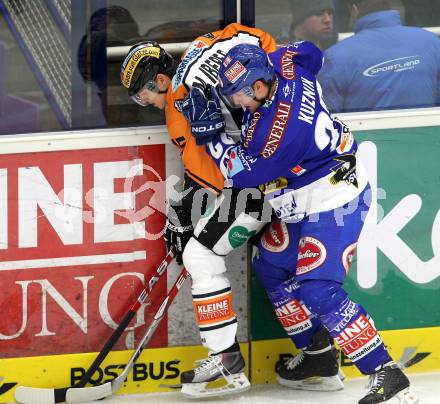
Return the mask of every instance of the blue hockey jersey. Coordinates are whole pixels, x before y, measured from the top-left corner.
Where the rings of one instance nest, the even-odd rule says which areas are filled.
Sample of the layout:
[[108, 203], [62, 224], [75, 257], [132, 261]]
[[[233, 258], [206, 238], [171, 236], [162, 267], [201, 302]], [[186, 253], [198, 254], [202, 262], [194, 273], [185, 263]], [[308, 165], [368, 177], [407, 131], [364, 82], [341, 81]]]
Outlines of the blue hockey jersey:
[[[367, 184], [365, 172], [356, 157], [357, 145], [347, 127], [336, 119], [332, 119], [322, 99], [321, 89], [315, 77], [322, 65], [322, 53], [314, 44], [304, 41], [290, 44], [270, 54], [270, 59], [274, 66], [277, 78], [277, 87], [274, 95], [253, 113], [246, 110], [243, 119], [241, 141], [237, 146], [227, 142], [224, 135], [207, 145], [208, 151], [231, 180], [235, 188], [259, 187], [267, 196], [280, 219], [287, 220], [295, 220], [310, 214], [330, 210], [342, 206], [356, 198]], [[218, 152], [227, 150], [227, 154]]]

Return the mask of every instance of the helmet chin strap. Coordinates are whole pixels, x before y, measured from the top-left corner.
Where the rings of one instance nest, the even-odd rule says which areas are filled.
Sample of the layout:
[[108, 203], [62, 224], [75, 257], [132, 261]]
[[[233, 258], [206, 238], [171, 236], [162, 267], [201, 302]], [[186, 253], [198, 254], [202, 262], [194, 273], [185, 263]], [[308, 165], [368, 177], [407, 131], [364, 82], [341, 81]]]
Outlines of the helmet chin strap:
[[259, 102], [260, 104], [264, 104], [266, 102], [267, 98], [267, 96], [262, 98], [258, 98], [255, 96], [254, 95], [253, 100]]
[[260, 99], [254, 96], [253, 98], [253, 102], [254, 101], [258, 102], [259, 105], [258, 105], [257, 109], [261, 107], [266, 102], [266, 98], [262, 98]]
[[253, 87], [252, 85], [250, 88], [252, 92], [252, 93], [248, 95], [252, 98], [252, 100], [257, 102], [261, 104], [261, 105], [265, 102], [265, 98], [260, 98], [262, 99], [256, 97], [255, 91]]

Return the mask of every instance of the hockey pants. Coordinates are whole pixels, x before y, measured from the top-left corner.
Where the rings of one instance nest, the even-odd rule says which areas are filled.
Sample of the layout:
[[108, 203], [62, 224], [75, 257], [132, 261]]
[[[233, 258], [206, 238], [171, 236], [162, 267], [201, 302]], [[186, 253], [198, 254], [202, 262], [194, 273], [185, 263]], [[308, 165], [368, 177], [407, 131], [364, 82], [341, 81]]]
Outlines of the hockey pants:
[[183, 254], [183, 261], [192, 278], [192, 292], [194, 308], [201, 335], [203, 345], [213, 352], [219, 352], [228, 348], [233, 345], [236, 339], [237, 325], [237, 318], [233, 308], [231, 286], [226, 274], [225, 256], [235, 249], [246, 243], [250, 238], [256, 235], [271, 218], [272, 210], [269, 205], [265, 204], [261, 193], [256, 189], [239, 190], [230, 188], [224, 190], [213, 206], [209, 207], [206, 215], [199, 220], [193, 236], [188, 243]]
[[313, 334], [324, 326], [334, 338], [343, 353], [365, 374], [373, 373], [377, 367], [390, 360], [389, 354], [370, 317], [361, 305], [352, 301], [342, 286], [349, 268], [363, 224], [363, 219], [368, 211], [368, 206], [364, 200], [368, 186], [360, 195], [353, 209], [341, 219], [340, 212], [333, 211], [321, 212], [318, 217], [306, 217], [300, 221], [293, 223], [275, 222], [268, 227], [260, 238], [259, 253], [252, 263], [257, 277], [266, 290], [281, 324], [298, 348], [305, 348], [311, 343]]

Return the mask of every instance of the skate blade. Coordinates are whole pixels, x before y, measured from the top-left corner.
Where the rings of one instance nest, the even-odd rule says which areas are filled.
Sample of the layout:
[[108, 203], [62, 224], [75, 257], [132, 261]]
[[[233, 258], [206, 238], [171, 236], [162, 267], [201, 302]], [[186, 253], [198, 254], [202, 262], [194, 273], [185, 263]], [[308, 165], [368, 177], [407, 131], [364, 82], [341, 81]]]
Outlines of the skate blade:
[[418, 397], [408, 388], [405, 389], [398, 393], [388, 401], [388, 403], [393, 404], [417, 404], [419, 401]]
[[336, 391], [341, 390], [345, 387], [343, 383], [338, 375], [334, 376], [326, 377], [313, 377], [302, 380], [290, 380], [282, 378], [278, 375], [277, 375], [276, 379], [279, 384], [286, 387], [293, 389], [313, 391]]
[[182, 384], [178, 383], [179, 384], [160, 384], [159, 386], [160, 388], [175, 389], [180, 389], [182, 388]]
[[338, 375], [341, 381], [343, 382], [346, 378], [345, 374], [341, 368], [339, 367], [338, 371]]
[[[209, 382], [197, 383], [183, 383], [181, 392], [183, 396], [192, 399], [201, 399], [240, 393], [250, 389], [250, 383], [244, 373], [236, 373], [238, 374], [229, 375], [221, 379], [225, 384], [218, 387], [209, 387]], [[217, 380], [215, 385], [218, 385]]]

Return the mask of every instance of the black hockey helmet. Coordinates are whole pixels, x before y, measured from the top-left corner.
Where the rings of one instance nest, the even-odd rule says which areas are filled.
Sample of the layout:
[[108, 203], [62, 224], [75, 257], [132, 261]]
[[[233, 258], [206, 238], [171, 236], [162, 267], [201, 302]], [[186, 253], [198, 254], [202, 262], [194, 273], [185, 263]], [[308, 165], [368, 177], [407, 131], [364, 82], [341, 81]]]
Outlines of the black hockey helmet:
[[176, 64], [171, 55], [164, 50], [156, 41], [143, 41], [132, 46], [128, 52], [122, 65], [120, 75], [122, 84], [128, 91], [129, 96], [135, 96], [142, 88], [147, 88], [152, 91], [158, 92], [157, 86], [154, 80], [160, 72], [172, 78], [176, 70]]

